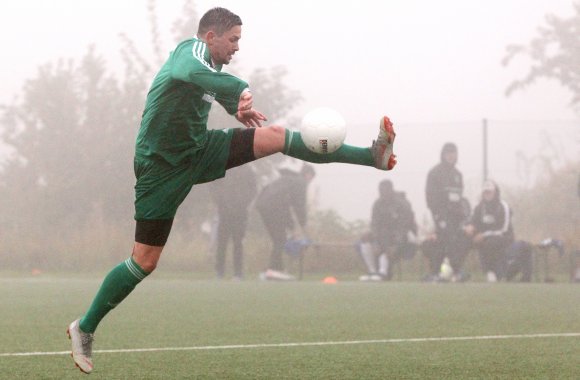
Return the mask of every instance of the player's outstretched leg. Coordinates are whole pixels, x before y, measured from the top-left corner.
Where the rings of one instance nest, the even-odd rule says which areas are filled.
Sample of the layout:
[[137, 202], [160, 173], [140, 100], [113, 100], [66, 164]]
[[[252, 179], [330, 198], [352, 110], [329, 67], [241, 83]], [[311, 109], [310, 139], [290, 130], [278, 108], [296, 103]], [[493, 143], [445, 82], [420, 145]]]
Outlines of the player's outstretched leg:
[[72, 353], [71, 355], [77, 367], [83, 372], [87, 374], [91, 373], [93, 369], [92, 356], [92, 344], [94, 339], [94, 335], [90, 333], [85, 333], [81, 330], [79, 325], [80, 319], [77, 319], [68, 326], [67, 333], [72, 344]]
[[379, 135], [370, 148], [366, 147], [364, 148], [343, 144], [339, 149], [332, 153], [326, 154], [322, 154], [316, 153], [308, 149], [304, 143], [299, 132], [287, 130], [284, 154], [302, 160], [314, 163], [330, 163], [334, 162], [345, 163], [375, 167], [381, 170], [389, 170], [393, 169], [397, 162], [396, 157], [393, 153], [393, 146], [395, 138], [395, 134], [393, 126], [388, 117], [384, 116], [380, 121]]

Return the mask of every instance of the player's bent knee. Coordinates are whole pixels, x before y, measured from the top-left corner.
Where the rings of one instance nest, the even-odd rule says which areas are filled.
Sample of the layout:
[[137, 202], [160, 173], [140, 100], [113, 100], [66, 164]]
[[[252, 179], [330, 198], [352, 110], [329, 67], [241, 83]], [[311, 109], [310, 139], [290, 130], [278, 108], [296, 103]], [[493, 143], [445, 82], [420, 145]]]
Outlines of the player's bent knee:
[[135, 243], [132, 256], [134, 261], [137, 263], [142, 270], [148, 273], [152, 272], [156, 269], [163, 247], [151, 246], [136, 242]]
[[151, 273], [156, 267], [163, 248], [167, 241], [172, 227], [173, 219], [161, 219], [157, 220], [136, 220], [135, 243], [133, 251], [133, 258], [144, 271]]
[[283, 151], [285, 143], [286, 129], [280, 126], [270, 126], [256, 129], [254, 144], [254, 151], [256, 158], [262, 157]]

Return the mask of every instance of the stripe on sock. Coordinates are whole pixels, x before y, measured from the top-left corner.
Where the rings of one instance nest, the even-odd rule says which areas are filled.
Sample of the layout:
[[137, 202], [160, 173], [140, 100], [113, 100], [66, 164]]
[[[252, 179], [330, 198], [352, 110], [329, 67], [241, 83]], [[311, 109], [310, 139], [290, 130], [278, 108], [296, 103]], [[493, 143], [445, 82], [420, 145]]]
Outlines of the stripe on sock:
[[287, 155], [291, 145], [293, 137], [293, 133], [292, 131], [287, 129], [288, 137], [287, 142], [285, 148], [286, 148], [284, 154]]
[[125, 260], [125, 263], [130, 272], [140, 281], [142, 280], [146, 277], [132, 261], [131, 258], [127, 258], [129, 259]]

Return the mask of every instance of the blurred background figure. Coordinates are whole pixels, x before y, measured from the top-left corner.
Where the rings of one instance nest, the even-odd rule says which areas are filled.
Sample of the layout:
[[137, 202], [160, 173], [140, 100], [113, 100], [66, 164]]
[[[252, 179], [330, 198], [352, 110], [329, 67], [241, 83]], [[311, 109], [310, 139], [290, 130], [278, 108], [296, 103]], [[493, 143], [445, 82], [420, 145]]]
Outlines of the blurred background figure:
[[[576, 249], [572, 254], [571, 258], [572, 258], [572, 264], [571, 280], [574, 282], [580, 283], [580, 249]], [[577, 190], [577, 194], [580, 200], [580, 177], [579, 175]]]
[[517, 240], [507, 248], [506, 257], [507, 263], [505, 277], [506, 281], [531, 282], [533, 273], [533, 246], [528, 242], [521, 240]]
[[483, 183], [481, 200], [475, 208], [469, 224], [465, 228], [466, 233], [473, 238], [473, 243], [478, 249], [483, 272], [486, 274], [488, 282], [496, 282], [505, 277], [507, 261], [507, 250], [514, 242], [514, 236], [512, 224], [512, 213], [509, 206], [501, 197], [499, 188], [495, 182], [488, 180]]
[[260, 274], [260, 278], [264, 280], [294, 280], [295, 277], [285, 272], [283, 256], [285, 245], [289, 236], [295, 238], [300, 234], [304, 235], [304, 231], [307, 221], [307, 189], [315, 174], [314, 166], [305, 163], [299, 172], [288, 169], [279, 169], [280, 177], [263, 188], [256, 201], [256, 207], [272, 242], [272, 247], [269, 264], [266, 271]]
[[463, 178], [461, 173], [456, 167], [458, 156], [457, 146], [451, 142], [443, 144], [440, 157], [440, 162], [428, 172], [426, 187], [426, 201], [434, 222], [435, 230], [423, 245], [424, 253], [430, 260], [430, 274], [423, 280], [435, 282], [441, 280], [439, 274], [442, 262], [447, 257], [452, 270], [450, 274], [450, 280], [457, 282], [466, 281], [470, 276], [463, 272], [463, 264], [469, 251], [469, 242], [463, 230], [464, 225], [470, 213], [469, 202], [463, 196]]
[[406, 198], [404, 193], [395, 191], [391, 180], [384, 180], [378, 185], [379, 197], [374, 203], [371, 216], [370, 235], [363, 237], [359, 245], [359, 251], [367, 268], [368, 273], [360, 277], [360, 281], [376, 281], [393, 279], [393, 265], [410, 252], [414, 253], [413, 246], [417, 232], [417, 227], [411, 205]]
[[257, 190], [257, 180], [251, 165], [241, 165], [228, 171], [225, 177], [217, 181], [212, 182], [210, 186], [212, 195], [217, 208], [217, 221], [215, 270], [218, 280], [225, 276], [225, 261], [228, 244], [231, 240], [232, 245], [233, 267], [233, 279], [242, 280], [244, 276], [243, 269], [243, 241], [247, 227], [249, 206], [255, 197]]

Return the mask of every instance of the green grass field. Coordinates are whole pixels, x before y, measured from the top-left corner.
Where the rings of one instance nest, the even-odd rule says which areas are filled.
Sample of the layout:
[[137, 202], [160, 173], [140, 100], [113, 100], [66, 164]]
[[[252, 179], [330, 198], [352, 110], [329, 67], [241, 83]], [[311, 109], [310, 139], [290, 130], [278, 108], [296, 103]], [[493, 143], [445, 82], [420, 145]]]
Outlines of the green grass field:
[[[430, 284], [399, 282], [373, 284], [345, 281], [330, 285], [315, 281], [287, 283], [265, 283], [252, 280], [241, 282], [194, 280], [155, 274], [139, 286], [133, 294], [104, 320], [96, 334], [93, 379], [580, 379], [580, 286], [573, 284]], [[100, 276], [78, 277], [32, 277], [6, 276], [0, 279], [0, 379], [65, 379], [87, 377], [77, 370], [66, 352], [70, 347], [65, 335], [67, 324], [83, 312], [100, 284]]]

